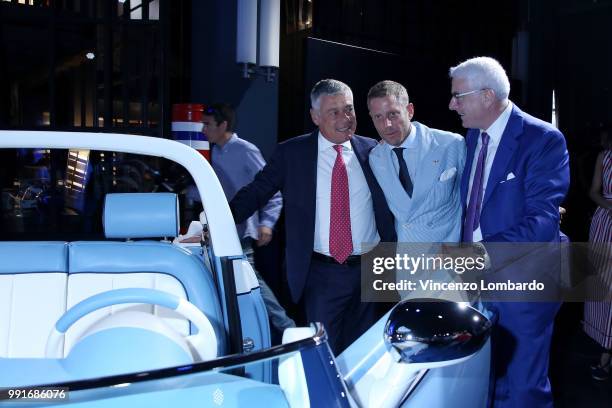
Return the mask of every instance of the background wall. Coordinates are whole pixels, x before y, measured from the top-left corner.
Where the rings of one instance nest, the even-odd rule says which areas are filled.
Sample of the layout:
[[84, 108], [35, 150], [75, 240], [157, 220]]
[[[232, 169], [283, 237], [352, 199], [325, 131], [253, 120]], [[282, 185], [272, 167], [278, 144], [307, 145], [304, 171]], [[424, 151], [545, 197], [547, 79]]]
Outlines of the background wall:
[[235, 61], [236, 45], [236, 1], [197, 0], [192, 2], [191, 79], [191, 96], [190, 101], [208, 104], [216, 102], [228, 102], [237, 109], [237, 132], [239, 136], [257, 145], [261, 150], [265, 157], [269, 157], [276, 144], [278, 131], [278, 80], [270, 83], [260, 76], [248, 79], [242, 78], [241, 68]]

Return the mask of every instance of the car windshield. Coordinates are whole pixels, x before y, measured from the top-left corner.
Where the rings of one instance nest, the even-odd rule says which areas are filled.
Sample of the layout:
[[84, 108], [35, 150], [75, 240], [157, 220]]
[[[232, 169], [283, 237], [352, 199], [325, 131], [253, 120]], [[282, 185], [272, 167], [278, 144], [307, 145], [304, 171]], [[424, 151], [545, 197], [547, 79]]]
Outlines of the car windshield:
[[0, 220], [1, 240], [90, 240], [104, 239], [102, 220], [104, 198], [107, 193], [166, 192], [177, 193], [179, 200], [181, 230], [185, 231], [191, 220], [198, 220], [202, 205], [189, 173], [180, 165], [164, 158], [109, 151], [50, 149], [0, 149], [0, 179], [2, 216]]

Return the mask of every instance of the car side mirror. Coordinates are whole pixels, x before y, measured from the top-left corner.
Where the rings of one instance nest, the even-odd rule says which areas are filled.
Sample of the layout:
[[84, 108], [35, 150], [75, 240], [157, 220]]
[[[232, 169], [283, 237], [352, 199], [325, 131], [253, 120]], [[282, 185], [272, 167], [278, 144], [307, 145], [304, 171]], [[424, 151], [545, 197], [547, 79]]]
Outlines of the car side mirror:
[[410, 363], [426, 363], [431, 369], [432, 365], [438, 367], [453, 364], [469, 357], [481, 349], [486, 342], [490, 335], [492, 324], [488, 318], [467, 303], [428, 299], [414, 299], [401, 302], [391, 311], [384, 330], [384, 340], [388, 351], [397, 362]]

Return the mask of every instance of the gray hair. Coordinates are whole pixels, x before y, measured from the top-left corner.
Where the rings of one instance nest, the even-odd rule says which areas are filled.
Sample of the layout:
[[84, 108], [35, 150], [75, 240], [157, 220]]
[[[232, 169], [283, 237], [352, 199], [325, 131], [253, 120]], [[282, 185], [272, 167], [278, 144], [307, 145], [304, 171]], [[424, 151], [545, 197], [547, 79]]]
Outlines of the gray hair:
[[379, 82], [371, 87], [368, 93], [367, 98], [367, 102], [369, 105], [370, 100], [374, 98], [379, 98], [389, 96], [394, 96], [399, 103], [403, 106], [407, 106], [409, 103], [409, 97], [407, 91], [405, 87], [399, 83], [388, 80]]
[[507, 75], [501, 64], [496, 60], [490, 57], [475, 57], [467, 60], [454, 67], [450, 67], [449, 74], [450, 78], [465, 78], [474, 89], [489, 89], [493, 90], [498, 100], [503, 101], [508, 98], [510, 91], [510, 83]]
[[310, 94], [311, 104], [312, 109], [317, 110], [320, 108], [320, 97], [324, 95], [334, 95], [343, 94], [349, 96], [352, 100], [353, 96], [352, 91], [349, 86], [342, 82], [334, 79], [323, 79], [316, 83], [312, 89]]

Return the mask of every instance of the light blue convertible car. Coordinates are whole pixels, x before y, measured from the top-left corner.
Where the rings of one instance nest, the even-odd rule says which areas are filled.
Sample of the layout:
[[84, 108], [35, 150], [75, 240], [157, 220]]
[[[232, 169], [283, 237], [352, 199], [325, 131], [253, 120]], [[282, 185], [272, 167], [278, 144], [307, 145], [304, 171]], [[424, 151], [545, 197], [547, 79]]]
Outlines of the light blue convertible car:
[[[131, 135], [60, 132], [0, 131], [0, 147], [5, 157], [22, 152], [60, 150], [50, 157], [66, 156], [66, 172], [59, 177], [47, 174], [2, 192], [2, 226], [18, 224], [32, 241], [16, 240], [5, 230], [0, 245], [0, 406], [49, 406], [66, 404], [77, 407], [397, 407], [481, 407], [486, 405], [489, 371], [489, 319], [467, 304], [423, 299], [403, 301], [339, 356], [334, 356], [327, 345], [324, 327], [313, 322], [311, 326], [285, 330], [282, 345], [272, 347], [267, 315], [254, 272], [243, 255], [224, 193], [208, 162], [198, 152], [183, 144], [163, 139]], [[185, 212], [175, 193], [152, 188], [150, 192], [107, 192], [97, 207], [84, 204], [93, 199], [83, 192], [93, 173], [87, 158], [98, 151], [111, 172], [118, 171], [115, 162], [106, 159], [138, 154], [176, 162], [189, 173], [200, 195], [203, 210], [199, 216], [205, 232], [200, 244], [182, 245], [172, 241], [180, 232], [179, 214]], [[83, 240], [70, 233], [63, 239], [39, 232], [51, 223], [67, 231], [66, 218], [42, 217], [46, 206], [61, 207], [62, 214], [88, 212], [87, 208], [101, 208], [88, 216], [102, 220], [104, 238]], [[62, 202], [53, 202], [53, 195], [44, 193], [61, 187]], [[130, 181], [140, 188], [148, 180]], [[19, 194], [29, 188], [31, 195]], [[16, 169], [16, 177], [26, 173]]]

